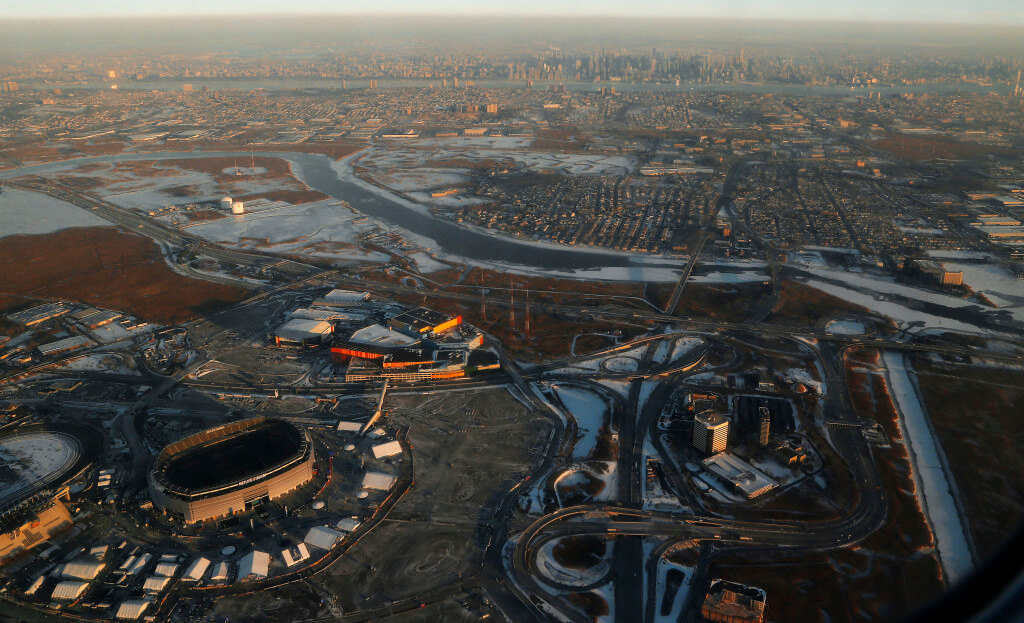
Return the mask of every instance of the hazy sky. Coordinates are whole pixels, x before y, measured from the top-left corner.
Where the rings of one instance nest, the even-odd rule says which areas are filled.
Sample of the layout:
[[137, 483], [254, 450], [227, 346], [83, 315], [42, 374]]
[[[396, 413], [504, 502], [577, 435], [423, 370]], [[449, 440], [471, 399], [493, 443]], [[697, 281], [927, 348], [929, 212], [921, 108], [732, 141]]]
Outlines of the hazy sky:
[[251, 15], [276, 14], [323, 14], [392, 13], [446, 15], [454, 14], [491, 15], [547, 15], [715, 17], [754, 19], [803, 19], [818, 20], [969, 23], [1012, 25], [1024, 25], [1024, 0], [661, 0], [467, 0], [377, 0], [370, 2], [343, 0], [47, 0], [36, 2], [21, 0], [0, 0], [0, 16], [14, 18], [107, 17], [232, 14]]

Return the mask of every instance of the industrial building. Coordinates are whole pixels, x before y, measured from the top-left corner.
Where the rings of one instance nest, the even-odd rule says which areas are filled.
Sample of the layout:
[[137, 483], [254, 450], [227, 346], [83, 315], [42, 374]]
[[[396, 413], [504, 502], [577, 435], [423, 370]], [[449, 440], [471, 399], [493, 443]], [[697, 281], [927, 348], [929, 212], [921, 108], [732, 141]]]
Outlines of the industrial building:
[[933, 279], [940, 285], [961, 285], [963, 282], [963, 271], [947, 271], [940, 263], [929, 260], [915, 260], [915, 266], [925, 275]]
[[204, 431], [167, 446], [157, 457], [149, 476], [150, 494], [155, 505], [169, 515], [189, 523], [208, 520], [248, 511], [266, 502], [280, 498], [310, 481], [313, 476], [314, 454], [312, 441], [308, 433], [283, 420], [258, 417], [232, 423]]
[[692, 438], [692, 445], [697, 449], [705, 454], [714, 454], [724, 451], [728, 446], [729, 420], [719, 413], [715, 412], [706, 412], [695, 417]]
[[753, 499], [774, 489], [778, 486], [776, 482], [750, 464], [735, 456], [725, 453], [719, 453], [703, 461], [704, 468], [714, 477], [748, 499]]
[[27, 500], [20, 505], [3, 513], [0, 518], [0, 561], [4, 561], [45, 541], [72, 526], [72, 517], [59, 498], [49, 497], [38, 501]]
[[701, 615], [705, 621], [728, 623], [763, 623], [766, 603], [766, 595], [763, 589], [727, 581], [720, 579], [715, 579], [711, 583], [701, 607]]

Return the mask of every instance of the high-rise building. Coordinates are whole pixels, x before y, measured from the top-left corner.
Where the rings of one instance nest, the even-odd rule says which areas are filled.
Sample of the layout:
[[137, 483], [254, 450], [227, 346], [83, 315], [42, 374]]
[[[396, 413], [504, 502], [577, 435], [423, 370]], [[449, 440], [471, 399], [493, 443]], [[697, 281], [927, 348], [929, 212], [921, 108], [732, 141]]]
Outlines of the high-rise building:
[[759, 412], [760, 413], [758, 441], [759, 445], [764, 446], [768, 445], [770, 438], [770, 429], [771, 417], [770, 412], [767, 407], [761, 405]]
[[726, 450], [728, 444], [729, 420], [717, 412], [708, 412], [695, 417], [692, 440], [693, 446], [705, 454], [714, 454]]

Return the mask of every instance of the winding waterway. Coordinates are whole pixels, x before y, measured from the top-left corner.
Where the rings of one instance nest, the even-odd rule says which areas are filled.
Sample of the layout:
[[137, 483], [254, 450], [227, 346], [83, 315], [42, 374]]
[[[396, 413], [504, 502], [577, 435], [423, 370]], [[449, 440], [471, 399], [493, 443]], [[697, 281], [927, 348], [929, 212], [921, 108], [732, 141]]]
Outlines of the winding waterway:
[[[418, 211], [389, 198], [386, 194], [373, 192], [341, 178], [331, 166], [334, 161], [327, 156], [294, 152], [260, 152], [261, 156], [283, 158], [293, 163], [295, 174], [311, 188], [334, 198], [346, 201], [356, 211], [412, 233], [424, 239], [436, 251], [468, 260], [511, 264], [543, 269], [573, 270], [606, 267], [638, 267], [677, 267], [679, 263], [648, 256], [635, 259], [627, 254], [557, 247], [520, 241], [467, 228]], [[0, 181], [32, 174], [45, 175], [69, 171], [86, 164], [221, 157], [248, 158], [249, 152], [194, 151], [190, 152], [159, 152], [94, 156], [33, 165], [0, 171]]]

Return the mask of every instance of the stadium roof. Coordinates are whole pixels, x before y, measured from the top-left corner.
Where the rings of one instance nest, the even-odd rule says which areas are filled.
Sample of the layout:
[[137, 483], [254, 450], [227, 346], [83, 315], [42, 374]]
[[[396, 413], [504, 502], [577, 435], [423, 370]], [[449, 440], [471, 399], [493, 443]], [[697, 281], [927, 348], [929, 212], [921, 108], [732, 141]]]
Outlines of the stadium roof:
[[390, 475], [378, 472], [367, 472], [364, 477], [361, 488], [379, 490], [385, 491], [389, 490], [395, 481], [395, 477]]
[[303, 541], [307, 544], [325, 550], [330, 550], [335, 544], [340, 539], [344, 536], [342, 533], [325, 526], [315, 526], [309, 530]]
[[141, 617], [150, 604], [147, 600], [134, 599], [121, 602], [117, 610], [115, 617], [119, 619], [130, 620], [136, 620]]
[[378, 459], [391, 456], [397, 455], [402, 453], [402, 449], [401, 444], [397, 441], [386, 442], [372, 447], [373, 456]]
[[51, 595], [51, 599], [58, 600], [72, 601], [79, 598], [89, 586], [88, 582], [78, 581], [70, 580], [72, 581], [64, 581], [60, 582], [55, 586]]
[[240, 580], [250, 578], [265, 578], [269, 575], [270, 556], [267, 552], [252, 551], [240, 560], [238, 577]]
[[212, 562], [204, 557], [199, 557], [189, 565], [184, 574], [182, 579], [194, 581], [197, 581], [203, 577]]

